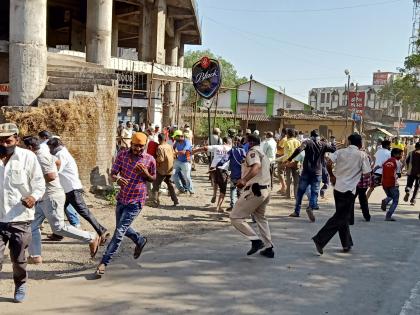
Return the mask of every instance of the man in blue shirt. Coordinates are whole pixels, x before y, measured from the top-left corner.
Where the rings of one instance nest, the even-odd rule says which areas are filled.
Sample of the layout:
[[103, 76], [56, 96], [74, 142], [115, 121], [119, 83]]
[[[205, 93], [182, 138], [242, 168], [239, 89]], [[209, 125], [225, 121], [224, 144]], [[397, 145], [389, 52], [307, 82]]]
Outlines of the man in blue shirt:
[[184, 138], [184, 133], [180, 130], [176, 130], [173, 135], [175, 140], [174, 149], [177, 157], [174, 163], [174, 171], [173, 180], [178, 190], [182, 193], [187, 193], [194, 194], [192, 182], [191, 177], [191, 166], [192, 146], [191, 142], [187, 139]]
[[237, 181], [241, 178], [241, 166], [242, 162], [246, 155], [245, 150], [241, 146], [241, 142], [239, 137], [235, 135], [232, 149], [228, 152], [229, 158], [230, 163], [229, 164], [231, 173], [230, 177], [231, 181], [230, 188], [230, 206], [227, 210], [231, 210], [236, 202], [239, 195], [239, 191], [236, 186]]

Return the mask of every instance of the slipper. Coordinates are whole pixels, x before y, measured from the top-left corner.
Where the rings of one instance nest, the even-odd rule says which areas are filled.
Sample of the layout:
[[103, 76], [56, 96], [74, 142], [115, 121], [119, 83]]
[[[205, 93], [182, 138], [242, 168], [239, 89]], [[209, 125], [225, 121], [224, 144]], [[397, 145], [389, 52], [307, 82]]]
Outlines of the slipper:
[[145, 236], [144, 238], [144, 243], [141, 245], [136, 245], [134, 252], [134, 259], [138, 259], [139, 258], [141, 254], [143, 249], [145, 246], [147, 242], [147, 238]]
[[101, 276], [105, 274], [105, 268], [106, 268], [104, 264], [100, 263], [102, 264], [99, 264], [96, 271], [96, 275]]
[[95, 258], [95, 257], [97, 253], [99, 248], [100, 238], [98, 235], [93, 241], [89, 243], [90, 252], [91, 256], [91, 258]]
[[104, 246], [106, 242], [107, 242], [110, 237], [110, 232], [106, 231], [100, 236], [100, 246]]

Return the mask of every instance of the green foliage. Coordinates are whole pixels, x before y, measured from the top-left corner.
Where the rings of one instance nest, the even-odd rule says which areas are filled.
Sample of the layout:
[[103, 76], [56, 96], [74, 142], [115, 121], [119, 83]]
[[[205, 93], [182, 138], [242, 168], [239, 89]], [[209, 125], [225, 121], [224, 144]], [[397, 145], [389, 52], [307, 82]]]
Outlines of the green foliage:
[[404, 65], [405, 65], [405, 69], [401, 69], [402, 77], [396, 79], [383, 87], [381, 91], [378, 94], [381, 99], [385, 99], [392, 100], [396, 103], [401, 102], [404, 109], [406, 110], [420, 112], [420, 84], [418, 72], [420, 71], [420, 54], [414, 54], [406, 58]]
[[113, 189], [105, 195], [105, 199], [110, 203], [108, 204], [115, 206], [117, 202], [116, 199], [116, 195], [118, 194], [119, 190], [120, 189], [116, 186], [113, 186]]
[[[212, 129], [216, 127], [220, 128], [221, 132], [222, 132], [222, 136], [226, 136], [227, 134], [228, 129], [232, 128], [238, 130], [240, 129], [239, 120], [239, 118], [236, 122], [236, 127], [234, 124], [234, 119], [231, 118], [217, 117], [216, 118], [215, 124], [213, 125], [214, 118], [212, 115], [211, 120], [211, 129]], [[200, 137], [204, 137], [207, 138], [209, 133], [208, 128], [208, 119], [203, 117], [204, 118], [197, 119], [196, 131], [196, 135]]]

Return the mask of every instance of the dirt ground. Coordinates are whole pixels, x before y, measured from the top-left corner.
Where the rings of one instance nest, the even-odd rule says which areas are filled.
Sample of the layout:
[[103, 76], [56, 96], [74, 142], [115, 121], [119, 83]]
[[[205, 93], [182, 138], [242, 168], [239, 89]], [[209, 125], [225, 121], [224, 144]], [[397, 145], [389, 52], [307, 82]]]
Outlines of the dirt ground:
[[[227, 214], [221, 215], [216, 213], [214, 204], [210, 203], [212, 191], [206, 172], [207, 168], [203, 165], [198, 165], [197, 170], [193, 172], [194, 195], [183, 195], [179, 197], [180, 205], [174, 208], [169, 196], [162, 194], [160, 208], [154, 208], [146, 206], [139, 217], [134, 221], [134, 228], [148, 237], [148, 244], [145, 249], [159, 246], [204, 233], [208, 231], [223, 228], [229, 224]], [[95, 260], [90, 258], [88, 245], [80, 243], [79, 241], [66, 238], [60, 242], [48, 242], [45, 235], [51, 232], [49, 225], [44, 223], [43, 235], [42, 254], [44, 262], [40, 265], [28, 265], [28, 269], [30, 278], [29, 285], [33, 286], [40, 282], [64, 277], [69, 274], [79, 271], [90, 269], [94, 270], [102, 255], [104, 248], [100, 248]], [[111, 231], [115, 228], [114, 206], [104, 199], [96, 198], [91, 194], [86, 194], [85, 199], [89, 207], [101, 224]], [[13, 285], [10, 260], [6, 258], [3, 266], [3, 270], [0, 274], [0, 293], [13, 292]], [[131, 256], [134, 249], [133, 243], [126, 239], [123, 243], [122, 249], [115, 259], [120, 255]], [[81, 218], [82, 229], [93, 231], [90, 225]], [[225, 208], [229, 207], [228, 200], [228, 195], [225, 201]], [[8, 255], [8, 249], [5, 254]]]

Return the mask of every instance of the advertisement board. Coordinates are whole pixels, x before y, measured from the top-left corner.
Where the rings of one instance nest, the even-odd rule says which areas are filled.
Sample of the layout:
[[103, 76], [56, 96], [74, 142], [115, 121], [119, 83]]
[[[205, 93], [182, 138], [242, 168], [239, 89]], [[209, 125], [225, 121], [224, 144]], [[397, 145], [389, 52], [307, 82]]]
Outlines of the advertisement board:
[[222, 81], [222, 77], [220, 65], [218, 61], [207, 57], [203, 57], [202, 59], [194, 64], [192, 68], [192, 77], [193, 85], [198, 94], [202, 97], [206, 99], [211, 99], [217, 92], [221, 85]]
[[377, 72], [373, 74], [373, 85], [386, 85], [388, 82], [390, 74], [390, 72]]
[[365, 107], [365, 103], [366, 93], [364, 92], [350, 92], [349, 95], [350, 100], [349, 109], [350, 111], [354, 112], [359, 115], [363, 115], [363, 114]]

